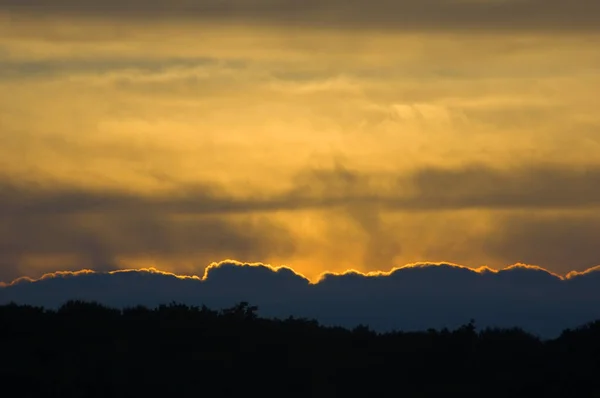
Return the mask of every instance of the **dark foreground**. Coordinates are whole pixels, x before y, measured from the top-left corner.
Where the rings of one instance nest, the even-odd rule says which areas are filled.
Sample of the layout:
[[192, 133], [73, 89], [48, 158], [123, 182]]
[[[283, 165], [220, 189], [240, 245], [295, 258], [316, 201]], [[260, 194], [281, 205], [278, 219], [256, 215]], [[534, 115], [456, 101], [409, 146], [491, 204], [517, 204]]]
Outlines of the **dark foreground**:
[[448, 330], [405, 333], [376, 334], [363, 327], [352, 330], [321, 327], [315, 321], [299, 319], [269, 320], [256, 317], [256, 309], [244, 303], [228, 310], [218, 311], [173, 304], [155, 309], [137, 308], [120, 311], [92, 303], [69, 302], [57, 311], [18, 305], [0, 306], [0, 379], [3, 391], [14, 397], [231, 397], [235, 396], [322, 397], [437, 397], [441, 394], [466, 397], [600, 397], [600, 321], [564, 333], [553, 341], [543, 341], [518, 329], [477, 331], [471, 323], [453, 331]]

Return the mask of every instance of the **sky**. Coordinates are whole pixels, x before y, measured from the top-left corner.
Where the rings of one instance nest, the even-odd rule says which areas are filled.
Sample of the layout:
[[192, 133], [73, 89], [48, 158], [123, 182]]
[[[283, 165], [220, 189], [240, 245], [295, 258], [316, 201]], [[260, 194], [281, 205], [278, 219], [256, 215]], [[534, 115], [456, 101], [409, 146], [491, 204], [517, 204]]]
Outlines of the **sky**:
[[534, 265], [560, 276], [600, 265], [600, 97], [600, 2], [593, 0], [303, 0], [103, 0], [0, 0], [0, 281], [7, 283], [21, 277], [38, 278], [57, 271], [140, 269], [150, 267], [180, 275], [203, 275], [208, 264], [225, 260], [286, 266], [314, 281], [325, 271], [385, 271], [408, 264], [446, 262], [472, 268], [502, 269], [516, 263]]

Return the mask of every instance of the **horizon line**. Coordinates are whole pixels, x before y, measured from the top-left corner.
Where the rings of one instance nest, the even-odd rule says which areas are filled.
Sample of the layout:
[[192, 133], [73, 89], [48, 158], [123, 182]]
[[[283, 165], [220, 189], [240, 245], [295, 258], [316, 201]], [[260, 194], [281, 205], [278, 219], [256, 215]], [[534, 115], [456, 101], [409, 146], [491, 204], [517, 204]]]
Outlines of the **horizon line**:
[[306, 280], [312, 285], [316, 285], [329, 276], [357, 275], [364, 277], [382, 277], [389, 276], [398, 271], [419, 268], [446, 267], [457, 269], [463, 269], [480, 274], [491, 273], [495, 274], [516, 269], [524, 269], [544, 272], [560, 280], [567, 280], [594, 272], [600, 272], [600, 265], [594, 266], [581, 271], [574, 270], [562, 275], [537, 265], [522, 263], [518, 262], [503, 268], [495, 269], [485, 265], [476, 268], [450, 262], [420, 262], [408, 263], [402, 266], [394, 266], [388, 271], [381, 270], [371, 271], [362, 271], [351, 268], [338, 272], [325, 270], [316, 277], [312, 279], [288, 265], [284, 264], [276, 266], [261, 262], [244, 262], [232, 259], [226, 259], [216, 262], [211, 262], [204, 270], [202, 276], [194, 274], [182, 274], [161, 270], [155, 267], [126, 268], [109, 271], [99, 271], [86, 268], [74, 271], [68, 270], [59, 270], [44, 274], [37, 278], [23, 276], [16, 278], [9, 282], [0, 281], [0, 289], [26, 282], [37, 282], [49, 279], [93, 274], [110, 275], [132, 272], [145, 272], [170, 276], [180, 279], [191, 279], [201, 281], [207, 280], [211, 271], [225, 265], [244, 267], [260, 267], [268, 269], [276, 273], [282, 270], [287, 270]]

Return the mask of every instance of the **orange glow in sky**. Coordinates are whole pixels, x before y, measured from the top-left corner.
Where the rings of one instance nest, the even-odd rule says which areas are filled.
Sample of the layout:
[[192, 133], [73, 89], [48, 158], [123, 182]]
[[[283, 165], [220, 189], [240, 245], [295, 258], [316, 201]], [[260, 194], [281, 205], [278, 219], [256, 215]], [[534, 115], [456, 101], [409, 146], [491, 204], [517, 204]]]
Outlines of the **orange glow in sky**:
[[167, 9], [157, 1], [106, 1], [103, 7], [88, 8], [66, 0], [54, 1], [52, 7], [38, 0], [26, 8], [13, 1], [0, 0], [0, 281], [9, 282], [21, 277], [37, 278], [56, 271], [152, 268], [178, 275], [202, 275], [209, 264], [227, 259], [289, 266], [314, 281], [324, 272], [381, 272], [419, 262], [448, 262], [475, 268], [501, 269], [513, 263], [536, 264], [557, 275], [584, 271], [600, 264], [600, 122], [598, 89], [600, 82], [600, 29], [591, 16], [600, 14], [589, 1], [566, 19], [560, 1], [498, 2], [376, 1], [362, 12], [349, 2], [323, 0], [321, 8], [292, 9], [282, 0], [272, 7], [262, 0], [232, 1], [228, 12], [199, 0], [196, 7], [177, 0]]

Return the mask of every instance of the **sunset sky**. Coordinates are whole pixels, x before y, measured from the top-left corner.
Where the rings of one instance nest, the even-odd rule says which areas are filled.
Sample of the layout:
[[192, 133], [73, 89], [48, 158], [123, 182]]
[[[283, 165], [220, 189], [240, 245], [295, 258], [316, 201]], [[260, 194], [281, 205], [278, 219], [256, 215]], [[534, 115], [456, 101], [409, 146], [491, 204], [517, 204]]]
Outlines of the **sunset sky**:
[[537, 265], [561, 275], [600, 265], [600, 0], [203, 0], [0, 0], [0, 281], [66, 270], [108, 270], [150, 267], [179, 274], [202, 275], [207, 264], [228, 259], [288, 266], [312, 279], [325, 271], [376, 271], [417, 262], [449, 262], [475, 268], [486, 265], [497, 270], [516, 263]]

